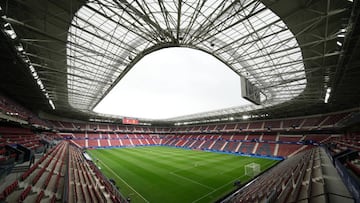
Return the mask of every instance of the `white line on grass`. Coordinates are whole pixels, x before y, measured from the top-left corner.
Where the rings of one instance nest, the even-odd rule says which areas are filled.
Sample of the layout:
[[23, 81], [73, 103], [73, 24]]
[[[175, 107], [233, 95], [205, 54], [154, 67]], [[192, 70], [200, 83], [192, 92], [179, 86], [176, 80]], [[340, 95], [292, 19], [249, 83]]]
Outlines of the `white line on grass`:
[[196, 161], [195, 162], [193, 166], [181, 168], [176, 170], [172, 171], [174, 173], [186, 170], [192, 169], [197, 167], [201, 167], [211, 163], [214, 163], [218, 161], [224, 161], [232, 159], [234, 157], [227, 157], [225, 158], [221, 157], [219, 158], [214, 158], [210, 160], [206, 160]]
[[[202, 199], [217, 191], [230, 184], [234, 182], [234, 180], [231, 180], [231, 181], [223, 185], [218, 188], [217, 188], [201, 197], [192, 202], [193, 203], [197, 202]], [[243, 175], [237, 178], [238, 179], [239, 179], [244, 176], [246, 175]]]
[[191, 182], [202, 186], [209, 189], [214, 190], [215, 188], [205, 185], [201, 183], [188, 178], [177, 174], [173, 172], [168, 172], [173, 175], [181, 178]]
[[138, 195], [144, 200], [149, 203], [150, 202], [146, 199], [139, 193], [133, 188], [124, 180], [115, 173], [111, 168], [106, 165], [103, 161], [99, 160], [101, 162], [102, 162], [103, 165], [107, 168], [116, 176], [125, 184]]
[[[220, 189], [221, 189], [226, 186], [232, 183], [234, 183], [234, 181], [243, 177], [244, 175], [245, 177], [245, 174], [241, 176], [236, 179], [233, 180], [223, 185], [218, 188], [217, 188], [201, 197], [192, 202], [193, 203], [197, 202], [202, 199], [219, 190]], [[273, 162], [269, 162], [268, 164], [267, 162], [264, 166], [266, 166], [270, 165], [270, 163], [273, 164], [271, 163]]]

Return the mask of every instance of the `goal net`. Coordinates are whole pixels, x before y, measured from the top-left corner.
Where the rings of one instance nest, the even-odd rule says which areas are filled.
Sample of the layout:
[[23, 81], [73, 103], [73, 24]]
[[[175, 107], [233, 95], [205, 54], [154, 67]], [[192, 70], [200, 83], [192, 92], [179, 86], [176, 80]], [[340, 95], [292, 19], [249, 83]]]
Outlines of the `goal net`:
[[254, 177], [260, 173], [260, 164], [255, 163], [252, 163], [245, 165], [245, 175], [250, 177]]

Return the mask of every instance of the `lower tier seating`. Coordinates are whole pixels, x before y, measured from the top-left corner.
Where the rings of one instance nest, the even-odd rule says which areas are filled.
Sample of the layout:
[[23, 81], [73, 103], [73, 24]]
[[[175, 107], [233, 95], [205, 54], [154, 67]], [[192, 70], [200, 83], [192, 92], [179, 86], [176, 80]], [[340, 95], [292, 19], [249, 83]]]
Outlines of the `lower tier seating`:
[[331, 163], [331, 161], [323, 148], [318, 147], [301, 152], [293, 157], [282, 162], [276, 166], [257, 177], [251, 184], [242, 188], [233, 196], [227, 199], [225, 202], [276, 202], [280, 203], [301, 202], [317, 202], [321, 203], [330, 202], [354, 202], [353, 198], [342, 181], [339, 175], [334, 167]]

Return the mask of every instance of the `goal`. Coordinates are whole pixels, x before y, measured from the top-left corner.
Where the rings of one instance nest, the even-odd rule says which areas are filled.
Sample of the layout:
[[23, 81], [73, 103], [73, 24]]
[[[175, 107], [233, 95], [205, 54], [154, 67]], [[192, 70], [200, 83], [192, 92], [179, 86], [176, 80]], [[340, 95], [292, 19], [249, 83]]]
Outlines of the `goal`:
[[255, 163], [252, 163], [245, 165], [245, 175], [250, 177], [254, 177], [260, 173], [260, 164]]

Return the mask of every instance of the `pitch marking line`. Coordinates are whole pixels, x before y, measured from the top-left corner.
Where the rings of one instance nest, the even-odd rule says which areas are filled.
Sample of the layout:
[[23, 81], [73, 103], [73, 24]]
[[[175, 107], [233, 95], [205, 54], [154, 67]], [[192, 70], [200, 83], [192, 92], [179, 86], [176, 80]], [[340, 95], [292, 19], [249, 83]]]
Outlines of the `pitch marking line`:
[[[217, 191], [230, 184], [234, 182], [234, 180], [231, 181], [217, 188], [201, 197], [192, 202], [193, 203], [197, 202], [202, 199]], [[243, 176], [238, 177], [238, 179], [244, 176], [246, 175], [241, 175]]]
[[181, 168], [177, 170], [171, 172], [177, 173], [175, 172], [178, 172], [183, 171], [191, 169], [198, 167], [206, 166], [206, 165], [214, 163], [218, 161], [224, 161], [232, 159], [232, 157], [225, 157], [227, 158], [222, 158], [216, 159], [216, 158], [212, 160], [208, 161], [210, 160], [195, 161], [193, 166]]
[[100, 160], [98, 161], [102, 162], [103, 165], [107, 168], [117, 177], [124, 183], [132, 190], [144, 200], [149, 203], [150, 202], [146, 199], [139, 193], [133, 188], [124, 180], [120, 177], [109, 167], [103, 162]]
[[[193, 203], [197, 202], [202, 199], [217, 191], [222, 188], [234, 182], [236, 179], [234, 180], [233, 180], [219, 187], [220, 188], [215, 189], [212, 191], [199, 198], [192, 202]], [[263, 166], [267, 166], [270, 165], [271, 162], [267, 163]], [[238, 180], [239, 179], [245, 176], [245, 174], [237, 178]]]
[[186, 180], [191, 182], [202, 186], [209, 189], [214, 190], [215, 188], [205, 185], [201, 183], [188, 178], [177, 174], [173, 172], [168, 172], [171, 174], [178, 177]]

